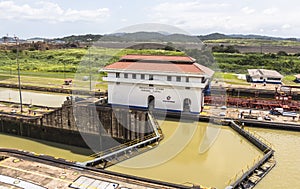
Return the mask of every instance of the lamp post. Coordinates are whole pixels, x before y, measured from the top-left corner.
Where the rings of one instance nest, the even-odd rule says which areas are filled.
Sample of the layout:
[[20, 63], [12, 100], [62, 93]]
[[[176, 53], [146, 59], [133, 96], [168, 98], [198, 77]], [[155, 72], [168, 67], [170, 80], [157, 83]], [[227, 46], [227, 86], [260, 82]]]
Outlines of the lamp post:
[[88, 47], [88, 57], [89, 61], [88, 59], [89, 65], [89, 88], [90, 92], [92, 90], [92, 86], [91, 82], [92, 84], [91, 75], [91, 63], [90, 52], [91, 40], [93, 39], [89, 38], [86, 40], [89, 42]]
[[16, 54], [17, 52], [16, 56], [16, 60], [18, 72], [18, 77], [19, 93], [20, 103], [21, 109], [21, 113], [23, 113], [22, 98], [21, 86], [20, 75], [20, 67], [18, 57], [19, 59], [19, 38], [16, 36], [14, 36], [15, 42], [16, 40], [16, 46], [17, 50]]

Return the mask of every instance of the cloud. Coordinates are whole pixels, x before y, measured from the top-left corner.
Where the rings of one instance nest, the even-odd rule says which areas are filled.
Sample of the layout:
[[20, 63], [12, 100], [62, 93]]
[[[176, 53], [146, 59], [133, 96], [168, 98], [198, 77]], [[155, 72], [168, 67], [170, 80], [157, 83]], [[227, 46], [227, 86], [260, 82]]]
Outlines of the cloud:
[[[251, 6], [244, 3], [236, 3], [232, 1], [227, 1], [227, 4], [219, 4], [207, 2], [203, 4], [203, 0], [195, 0], [188, 2], [182, 2], [162, 3], [152, 8], [152, 13], [149, 17], [150, 22], [155, 22], [172, 25], [183, 29], [195, 34], [216, 32], [231, 33], [251, 33], [269, 35], [267, 34], [276, 35], [299, 35], [295, 31], [290, 29], [295, 28], [300, 14], [297, 9], [287, 5], [279, 8], [277, 7], [268, 7], [270, 4], [263, 4], [259, 6], [252, 4]], [[293, 26], [286, 24], [288, 23], [293, 23]]]
[[273, 8], [268, 8], [264, 10], [263, 9], [263, 14], [267, 15], [271, 15], [275, 14], [278, 10], [277, 8], [271, 7]]
[[248, 7], [245, 7], [241, 9], [242, 12], [246, 14], [251, 14], [255, 12], [255, 9], [252, 9]]
[[91, 22], [100, 21], [104, 20], [108, 18], [110, 14], [109, 8], [102, 8], [91, 10], [85, 10], [65, 9], [61, 8], [58, 4], [50, 2], [44, 1], [38, 2], [33, 5], [24, 4], [20, 5], [12, 1], [0, 1], [0, 19], [9, 20], [14, 20], [14, 19], [23, 21], [26, 20], [35, 20], [53, 22], [67, 22], [84, 21]]
[[170, 2], [172, 3], [166, 2], [167, 3], [162, 3], [155, 7], [154, 8], [155, 11], [161, 11], [170, 10], [168, 9], [175, 11], [205, 11], [214, 8], [214, 9], [223, 8], [228, 6], [228, 4], [224, 3], [204, 3], [197, 1], [193, 1], [189, 2], [185, 2], [177, 3]]
[[[155, 13], [151, 15], [151, 21], [156, 22], [173, 25], [189, 31], [195, 31], [202, 32], [208, 30], [217, 31], [221, 29], [226, 29], [222, 31], [228, 31], [234, 28], [238, 28], [242, 26], [245, 22], [234, 22], [235, 17], [237, 11], [232, 11], [232, 4], [205, 3], [198, 1], [191, 1], [193, 2], [169, 3], [164, 3], [160, 4], [153, 8], [153, 13]], [[230, 14], [226, 13], [230, 12]]]
[[281, 28], [284, 29], [290, 29], [291, 27], [291, 25], [289, 24], [284, 24], [284, 26], [283, 24]]

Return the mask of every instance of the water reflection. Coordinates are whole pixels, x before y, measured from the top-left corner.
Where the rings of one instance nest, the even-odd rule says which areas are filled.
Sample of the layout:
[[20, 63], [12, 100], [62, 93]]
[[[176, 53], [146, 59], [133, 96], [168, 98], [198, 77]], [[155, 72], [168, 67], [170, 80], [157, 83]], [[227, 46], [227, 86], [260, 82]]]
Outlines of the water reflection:
[[252, 131], [254, 131], [267, 140], [272, 143], [275, 149], [275, 159], [277, 163], [275, 167], [271, 171], [256, 187], [258, 189], [273, 188], [271, 189], [292, 188], [299, 188], [300, 184], [299, 174], [300, 172], [300, 132], [295, 132], [278, 130], [274, 130], [254, 128], [248, 128]]
[[[22, 90], [22, 99], [24, 104], [43, 105], [43, 106], [56, 107], [60, 107], [63, 103], [68, 95], [66, 94], [45, 93], [28, 91]], [[2, 88], [0, 88], [0, 101], [19, 102], [19, 91], [14, 89]]]
[[[192, 123], [179, 123], [175, 120], [169, 120], [165, 121], [160, 121], [161, 127], [166, 137], [158, 147], [144, 154], [137, 156], [122, 163], [108, 168], [108, 170], [159, 180], [180, 184], [189, 183], [199, 184], [207, 186], [212, 186], [220, 188], [224, 188], [227, 184], [230, 178], [239, 172], [248, 165], [252, 163], [256, 157], [263, 154], [255, 147], [246, 141], [228, 127], [223, 127], [220, 130], [219, 135], [212, 146], [204, 152], [199, 153], [199, 146], [203, 141], [207, 128], [208, 123], [200, 123], [196, 122]], [[178, 144], [182, 144], [190, 134], [193, 134], [191, 140], [187, 142], [187, 145], [180, 151], [176, 150]], [[150, 166], [152, 162], [161, 162]], [[166, 158], [173, 154], [172, 158]], [[169, 161], [161, 161], [167, 159]]]
[[93, 153], [91, 150], [83, 148], [67, 145], [51, 142], [41, 140], [22, 137], [10, 135], [8, 135], [0, 133], [0, 147], [6, 148], [10, 148], [23, 150], [33, 152], [40, 154], [46, 154], [51, 156], [58, 157], [74, 161], [85, 161], [90, 160], [90, 159], [89, 155]]

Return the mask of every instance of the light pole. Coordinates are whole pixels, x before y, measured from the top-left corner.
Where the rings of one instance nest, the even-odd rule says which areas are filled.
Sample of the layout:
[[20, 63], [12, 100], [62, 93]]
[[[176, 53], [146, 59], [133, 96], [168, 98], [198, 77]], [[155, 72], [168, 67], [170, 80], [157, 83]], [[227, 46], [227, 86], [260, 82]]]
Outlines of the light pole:
[[16, 54], [17, 52], [16, 56], [16, 60], [18, 71], [18, 79], [19, 91], [20, 103], [21, 109], [21, 113], [23, 113], [22, 98], [21, 86], [20, 75], [20, 67], [18, 57], [19, 59], [19, 38], [16, 36], [14, 36], [15, 42], [16, 40], [16, 46], [17, 50]]
[[88, 57], [89, 61], [88, 59], [89, 65], [89, 86], [90, 92], [92, 90], [92, 86], [91, 82], [92, 84], [91, 73], [91, 63], [90, 52], [91, 40], [93, 39], [89, 38], [86, 40], [89, 42], [88, 45]]

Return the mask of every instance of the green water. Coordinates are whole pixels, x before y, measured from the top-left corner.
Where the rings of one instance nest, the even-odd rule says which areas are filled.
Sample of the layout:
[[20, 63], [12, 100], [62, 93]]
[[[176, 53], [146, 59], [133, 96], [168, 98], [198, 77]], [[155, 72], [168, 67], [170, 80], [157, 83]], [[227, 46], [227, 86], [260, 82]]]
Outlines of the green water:
[[276, 130], [263, 129], [253, 128], [248, 128], [253, 131], [254, 131], [261, 136], [273, 144], [275, 151], [275, 159], [277, 163], [275, 167], [271, 171], [256, 187], [256, 189], [265, 189], [270, 188], [274, 189], [293, 188], [300, 188], [300, 181], [299, 177], [300, 171], [300, 132], [296, 132]]
[[[228, 183], [229, 179], [235, 175], [248, 165], [253, 164], [254, 159], [263, 154], [255, 147], [246, 141], [228, 127], [209, 126], [205, 123], [187, 122], [178, 124], [176, 121], [168, 120], [170, 121], [159, 121], [165, 137], [164, 141], [156, 148], [148, 152], [123, 162], [119, 164], [108, 168], [108, 170], [164, 181], [187, 185], [198, 184], [196, 185], [211, 186], [219, 188], [224, 188]], [[210, 137], [216, 135], [216, 140], [211, 140]], [[214, 141], [211, 146], [206, 141]], [[202, 147], [203, 144], [209, 148]], [[207, 135], [211, 130], [212, 132]]]
[[[261, 153], [254, 147], [230, 129], [226, 127], [221, 128], [212, 126], [207, 127], [207, 123], [193, 123], [191, 122], [178, 124], [177, 122], [172, 120], [164, 121], [159, 120], [165, 137], [158, 147], [148, 152], [109, 168], [109, 170], [160, 180], [182, 184], [191, 185], [191, 183], [224, 188], [231, 177], [253, 162]], [[255, 187], [258, 189], [266, 189], [297, 188], [300, 184], [300, 180], [298, 175], [300, 172], [300, 132], [295, 132], [250, 128], [250, 130], [255, 132], [269, 141], [273, 144], [276, 151], [275, 156], [277, 163], [276, 167]], [[92, 152], [86, 149], [44, 141], [18, 137], [4, 134], [0, 134], [0, 147], [19, 149], [35, 152], [41, 154], [45, 154], [75, 161], [85, 161], [91, 159], [87, 156]]]
[[40, 154], [45, 154], [74, 161], [85, 161], [91, 159], [87, 156], [93, 153], [90, 150], [83, 148], [72, 146], [65, 145], [52, 142], [45, 141], [33, 139], [19, 137], [11, 135], [8, 135], [0, 133], [0, 147], [7, 148], [18, 149], [33, 152]]

